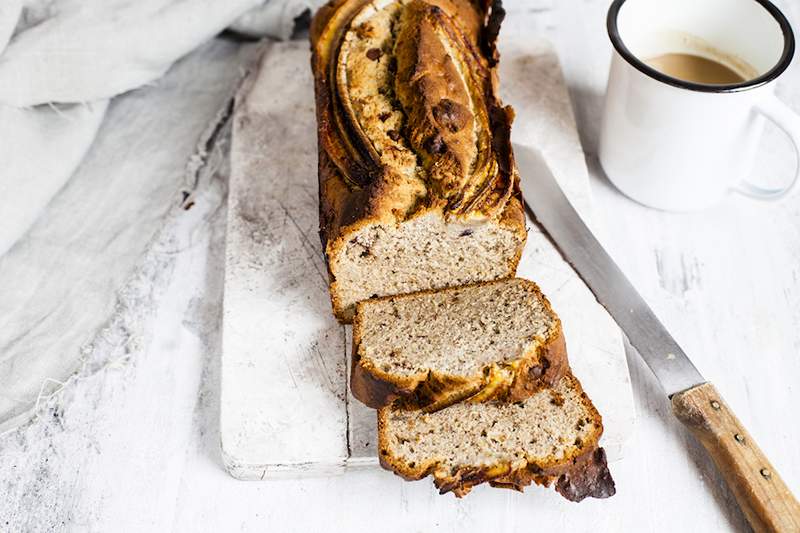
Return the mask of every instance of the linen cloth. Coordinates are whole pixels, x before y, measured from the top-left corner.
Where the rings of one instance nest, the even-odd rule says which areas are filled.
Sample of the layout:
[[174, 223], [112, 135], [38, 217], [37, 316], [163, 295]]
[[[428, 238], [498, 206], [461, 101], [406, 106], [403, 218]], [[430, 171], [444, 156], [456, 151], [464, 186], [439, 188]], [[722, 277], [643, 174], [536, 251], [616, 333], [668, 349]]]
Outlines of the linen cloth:
[[213, 37], [228, 27], [252, 35], [289, 38], [301, 13], [315, 8], [319, 0], [124, 0], [3, 0], [0, 4], [0, 432], [25, 419], [40, 398], [54, 392], [81, 367], [98, 336], [115, 323], [130, 333], [116, 349], [126, 350], [125, 343], [136, 342], [132, 311], [119, 307], [132, 276], [156, 279], [162, 266], [142, 262], [156, 232], [170, 234], [164, 218], [169, 209], [197, 190], [191, 176], [214, 143], [197, 145], [203, 131], [226, 121], [225, 111], [256, 46]]
[[230, 25], [250, 35], [263, 35], [285, 39], [291, 35], [296, 17], [318, 5], [318, 0], [192, 0], [32, 0], [4, 0], [0, 5], [0, 164], [0, 256], [28, 229], [47, 203], [74, 172], [98, 131], [109, 98], [152, 82], [162, 76], [173, 63]]

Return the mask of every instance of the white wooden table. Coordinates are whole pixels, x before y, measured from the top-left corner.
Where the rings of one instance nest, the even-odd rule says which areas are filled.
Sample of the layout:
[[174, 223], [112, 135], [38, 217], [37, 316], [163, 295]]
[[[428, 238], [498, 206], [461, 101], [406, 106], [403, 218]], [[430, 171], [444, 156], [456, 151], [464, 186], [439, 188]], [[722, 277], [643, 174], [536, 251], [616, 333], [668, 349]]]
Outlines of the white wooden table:
[[[119, 361], [82, 378], [44, 406], [41, 415], [31, 423], [0, 438], [0, 531], [413, 531], [745, 531], [748, 527], [700, 446], [672, 419], [667, 401], [654, 378], [634, 354], [628, 354], [639, 420], [622, 461], [612, 468], [619, 492], [613, 499], [570, 504], [551, 491], [532, 488], [522, 494], [479, 487], [463, 501], [437, 495], [430, 482], [405, 483], [385, 471], [367, 471], [326, 478], [256, 482], [238, 482], [223, 472], [218, 447], [218, 329], [221, 293], [224, 210], [219, 210], [223, 183], [198, 198], [199, 226], [207, 230], [173, 255], [176, 275], [167, 286], [157, 288], [159, 305], [136, 340], [119, 349]], [[604, 218], [609, 249], [673, 334], [729, 402], [796, 494], [800, 494], [799, 407], [800, 352], [800, 197], [773, 206], [736, 198], [709, 212], [689, 215], [665, 214], [643, 208], [622, 197], [598, 171], [595, 156], [599, 117], [610, 49], [603, 29], [607, 1], [509, 0], [509, 21], [504, 31], [547, 35], [559, 50], [591, 168], [598, 215]], [[770, 177], [791, 171], [788, 147], [779, 135], [769, 136], [762, 169]], [[778, 90], [796, 109], [800, 109], [800, 68], [794, 64]], [[800, 4], [781, 1], [795, 27], [800, 28]]]

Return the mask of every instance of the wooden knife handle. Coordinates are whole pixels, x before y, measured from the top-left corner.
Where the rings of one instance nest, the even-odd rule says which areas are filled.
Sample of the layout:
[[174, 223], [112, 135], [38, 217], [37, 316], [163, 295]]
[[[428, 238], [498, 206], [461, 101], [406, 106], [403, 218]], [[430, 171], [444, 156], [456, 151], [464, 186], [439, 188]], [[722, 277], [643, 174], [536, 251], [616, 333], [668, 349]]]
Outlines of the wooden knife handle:
[[689, 428], [711, 456], [755, 532], [800, 532], [800, 505], [789, 489], [754, 441], [711, 383], [705, 383], [672, 396], [673, 410], [678, 419]]

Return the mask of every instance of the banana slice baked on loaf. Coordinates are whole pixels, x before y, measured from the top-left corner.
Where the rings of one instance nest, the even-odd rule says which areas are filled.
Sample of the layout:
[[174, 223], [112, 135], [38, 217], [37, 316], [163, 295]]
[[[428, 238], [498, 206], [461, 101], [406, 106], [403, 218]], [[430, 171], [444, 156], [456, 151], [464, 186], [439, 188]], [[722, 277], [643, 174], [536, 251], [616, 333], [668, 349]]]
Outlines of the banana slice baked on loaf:
[[341, 321], [350, 322], [357, 302], [369, 298], [447, 287], [513, 276], [526, 238], [526, 232], [516, 170], [510, 143], [511, 107], [503, 107], [497, 96], [495, 40], [503, 12], [498, 3], [487, 0], [334, 0], [321, 8], [314, 19], [311, 32], [319, 143], [320, 234], [328, 266], [333, 310]]
[[539, 388], [557, 383], [568, 369], [566, 349], [560, 321], [535, 283], [524, 279], [513, 278], [461, 287], [368, 300], [358, 303], [353, 328], [351, 389], [355, 397], [372, 408], [382, 407], [399, 398], [407, 404], [433, 411], [462, 400], [477, 401], [496, 399], [515, 401], [527, 398]]
[[557, 491], [570, 501], [580, 501], [586, 497], [605, 498], [615, 494], [614, 482], [608, 470], [604, 450], [597, 445], [603, 429], [601, 417], [574, 377], [567, 373], [555, 387], [543, 389], [524, 401], [513, 403], [504, 402], [458, 403], [433, 413], [406, 409], [396, 405], [378, 410], [378, 432], [379, 456], [382, 466], [409, 480], [417, 480], [432, 474], [441, 494], [452, 491], [458, 498], [469, 492], [473, 486], [486, 482], [494, 486], [521, 490], [532, 482], [546, 486], [554, 482]]

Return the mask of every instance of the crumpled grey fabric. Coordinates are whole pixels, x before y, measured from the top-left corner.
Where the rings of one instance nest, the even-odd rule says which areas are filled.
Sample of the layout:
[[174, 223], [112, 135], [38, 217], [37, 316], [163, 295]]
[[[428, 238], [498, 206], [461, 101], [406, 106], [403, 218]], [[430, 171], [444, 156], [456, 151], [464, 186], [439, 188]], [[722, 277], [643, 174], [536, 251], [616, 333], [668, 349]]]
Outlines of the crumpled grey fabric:
[[[95, 141], [70, 180], [54, 198], [21, 240], [0, 258], [0, 433], [10, 425], [3, 423], [13, 418], [23, 421], [39, 399], [55, 392], [80, 367], [86, 353], [92, 353], [105, 330], [117, 331], [120, 345], [112, 348], [122, 356], [141, 341], [137, 317], [147, 316], [147, 304], [129, 290], [131, 276], [142, 286], [164, 277], [163, 265], [146, 258], [158, 232], [162, 248], [174, 229], [165, 225], [165, 215], [183, 202], [189, 207], [196, 188], [194, 177], [207, 152], [215, 148], [205, 133], [226, 120], [234, 92], [258, 45], [214, 39], [179, 61], [158, 82], [112, 100]], [[182, 252], [177, 239], [173, 248], [158, 250], [161, 257]], [[185, 215], [195, 216], [192, 208]]]
[[54, 392], [80, 365], [82, 354], [115, 315], [135, 334], [135, 325], [124, 322], [133, 314], [118, 309], [121, 292], [135, 269], [139, 277], [158, 276], [158, 265], [138, 263], [157, 231], [164, 231], [164, 214], [178, 201], [190, 157], [199, 158], [195, 145], [203, 132], [222, 115], [256, 46], [213, 37], [227, 28], [252, 36], [289, 38], [300, 15], [315, 9], [322, 0], [0, 0], [0, 432], [26, 417], [40, 398]]
[[295, 18], [319, 5], [319, 0], [138, 0], [4, 0], [0, 4], [0, 162], [0, 192], [12, 192], [0, 195], [0, 255], [6, 252], [32, 224], [73, 173], [97, 133], [108, 99], [160, 79], [173, 63], [231, 25], [250, 35], [288, 38], [293, 31]]

